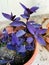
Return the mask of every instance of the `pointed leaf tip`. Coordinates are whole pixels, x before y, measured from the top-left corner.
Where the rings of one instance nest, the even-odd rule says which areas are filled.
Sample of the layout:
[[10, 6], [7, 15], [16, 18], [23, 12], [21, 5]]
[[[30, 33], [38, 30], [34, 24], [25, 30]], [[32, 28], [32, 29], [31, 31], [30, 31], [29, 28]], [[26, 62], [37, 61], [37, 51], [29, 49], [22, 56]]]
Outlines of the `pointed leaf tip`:
[[35, 6], [31, 8], [30, 11], [35, 12], [36, 12], [37, 8], [38, 9], [40, 8]]
[[21, 3], [20, 4], [26, 11], [27, 7]]
[[10, 20], [11, 19], [11, 15], [4, 13], [1, 14], [6, 18]]

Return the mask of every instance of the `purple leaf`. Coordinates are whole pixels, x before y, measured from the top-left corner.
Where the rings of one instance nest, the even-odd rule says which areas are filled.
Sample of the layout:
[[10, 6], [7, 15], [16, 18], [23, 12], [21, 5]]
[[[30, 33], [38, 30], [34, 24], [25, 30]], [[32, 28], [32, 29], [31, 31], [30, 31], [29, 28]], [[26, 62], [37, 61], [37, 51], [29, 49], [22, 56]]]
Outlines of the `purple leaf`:
[[37, 8], [38, 9], [40, 8], [35, 6], [31, 8], [30, 9], [31, 12], [36, 12]]
[[1, 14], [6, 18], [10, 20], [11, 19], [11, 15], [4, 13]]
[[37, 34], [45, 34], [47, 30], [48, 29], [39, 29], [37, 32]]
[[42, 36], [38, 34], [37, 36], [36, 34], [34, 35], [37, 41], [42, 45], [46, 46], [46, 42], [45, 42], [43, 37]]
[[0, 64], [2, 65], [3, 63], [3, 65], [7, 63], [13, 61], [11, 60], [0, 60]]
[[21, 45], [18, 49], [17, 51], [20, 53], [22, 53], [26, 52], [26, 50], [25, 45]]
[[28, 42], [26, 43], [30, 43], [29, 44], [33, 42], [33, 38], [32, 37], [28, 37], [26, 41]]
[[7, 42], [8, 37], [8, 33], [5, 28], [2, 32], [3, 36], [2, 38], [2, 42]]
[[22, 30], [20, 30], [16, 33], [16, 37], [20, 37], [24, 35], [26, 32]]
[[12, 34], [12, 45], [20, 45], [19, 37], [18, 39], [16, 36], [16, 34]]
[[17, 43], [16, 39], [17, 41], [17, 39], [15, 34], [12, 34], [12, 40], [11, 41], [12, 45], [18, 44]]
[[18, 17], [14, 19], [16, 20], [14, 21], [19, 21], [20, 19], [20, 17]]
[[24, 14], [20, 15], [24, 18], [27, 18], [30, 17]]
[[34, 35], [34, 34], [36, 31], [36, 30], [33, 26], [33, 25], [28, 22], [27, 23], [27, 27], [30, 33]]
[[14, 45], [11, 44], [7, 44], [7, 48], [11, 50], [15, 50], [16, 49]]
[[40, 24], [35, 23], [35, 21], [27, 21], [32, 25], [33, 25], [34, 28], [39, 28], [43, 26]]
[[25, 9], [24, 14], [29, 15], [28, 10], [26, 10]]
[[27, 7], [21, 3], [20, 4], [26, 11]]
[[11, 16], [10, 14], [2, 13], [3, 16], [8, 19], [13, 21], [16, 16], [17, 15], [13, 15], [11, 11]]
[[15, 22], [17, 21], [15, 21], [9, 24], [12, 26], [16, 26], [17, 27], [22, 26], [26, 26], [24, 22], [20, 21]]
[[33, 24], [34, 28], [38, 28], [43, 27], [39, 24], [33, 23], [32, 26]]
[[34, 50], [34, 47], [30, 45], [27, 45], [26, 48], [26, 50], [30, 51]]
[[24, 14], [20, 15], [24, 18], [29, 18], [30, 16], [30, 14], [27, 9], [26, 11], [25, 9]]

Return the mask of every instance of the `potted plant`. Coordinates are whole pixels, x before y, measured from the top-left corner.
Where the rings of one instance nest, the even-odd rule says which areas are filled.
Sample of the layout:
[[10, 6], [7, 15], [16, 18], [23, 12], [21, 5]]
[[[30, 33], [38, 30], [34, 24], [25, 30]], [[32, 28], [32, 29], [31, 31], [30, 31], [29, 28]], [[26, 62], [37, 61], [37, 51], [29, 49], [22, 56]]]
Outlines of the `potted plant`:
[[0, 34], [0, 64], [5, 64], [10, 63], [12, 65], [31, 65], [31, 63], [32, 63], [34, 59], [37, 54], [38, 41], [41, 45], [42, 45], [46, 46], [46, 42], [45, 42], [43, 37], [46, 33], [47, 29], [43, 29], [41, 24], [38, 24], [33, 21], [29, 21], [30, 15], [35, 12], [36, 12], [36, 10], [40, 7], [33, 6], [35, 7], [30, 8], [30, 9], [25, 6], [21, 3], [19, 4], [25, 9], [24, 14], [21, 15], [22, 17], [26, 19], [26, 23], [25, 23], [19, 19], [21, 18], [19, 17], [15, 17], [17, 16], [12, 14], [14, 13], [11, 13], [11, 15], [4, 13], [2, 13], [3, 16], [8, 19], [12, 21], [9, 25], [10, 26], [8, 26], [1, 31]]

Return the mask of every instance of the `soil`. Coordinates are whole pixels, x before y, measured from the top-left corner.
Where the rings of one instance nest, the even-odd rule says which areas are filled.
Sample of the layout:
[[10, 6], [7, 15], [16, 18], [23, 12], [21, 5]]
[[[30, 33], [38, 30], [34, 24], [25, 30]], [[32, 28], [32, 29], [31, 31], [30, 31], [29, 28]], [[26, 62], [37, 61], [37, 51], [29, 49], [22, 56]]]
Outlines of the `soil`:
[[35, 49], [35, 44], [34, 46], [34, 50], [32, 51], [27, 51], [25, 56], [22, 57], [21, 55], [16, 55], [13, 63], [10, 64], [12, 65], [24, 65], [30, 58], [31, 60], [32, 55], [33, 56]]
[[[34, 50], [30, 51], [28, 51], [22, 55], [20, 52], [20, 54], [16, 54], [15, 51], [10, 50], [6, 48], [6, 46], [0, 48], [0, 53], [1, 51], [0, 56], [0, 60], [2, 57], [8, 60], [15, 58], [14, 59], [10, 64], [11, 65], [24, 65], [32, 56], [34, 54], [35, 48], [36, 47], [34, 43]], [[0, 64], [3, 65], [8, 65], [6, 64]], [[24, 54], [25, 54], [25, 55], [24, 56]]]

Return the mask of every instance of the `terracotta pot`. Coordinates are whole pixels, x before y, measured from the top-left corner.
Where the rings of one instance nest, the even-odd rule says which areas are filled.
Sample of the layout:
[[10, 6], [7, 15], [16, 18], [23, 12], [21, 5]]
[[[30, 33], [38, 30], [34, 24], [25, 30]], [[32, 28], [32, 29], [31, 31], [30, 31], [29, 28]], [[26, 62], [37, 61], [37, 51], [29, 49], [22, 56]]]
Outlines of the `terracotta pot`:
[[34, 61], [38, 53], [38, 42], [36, 41], [35, 45], [36, 45], [34, 53], [29, 61], [23, 65], [31, 65]]

